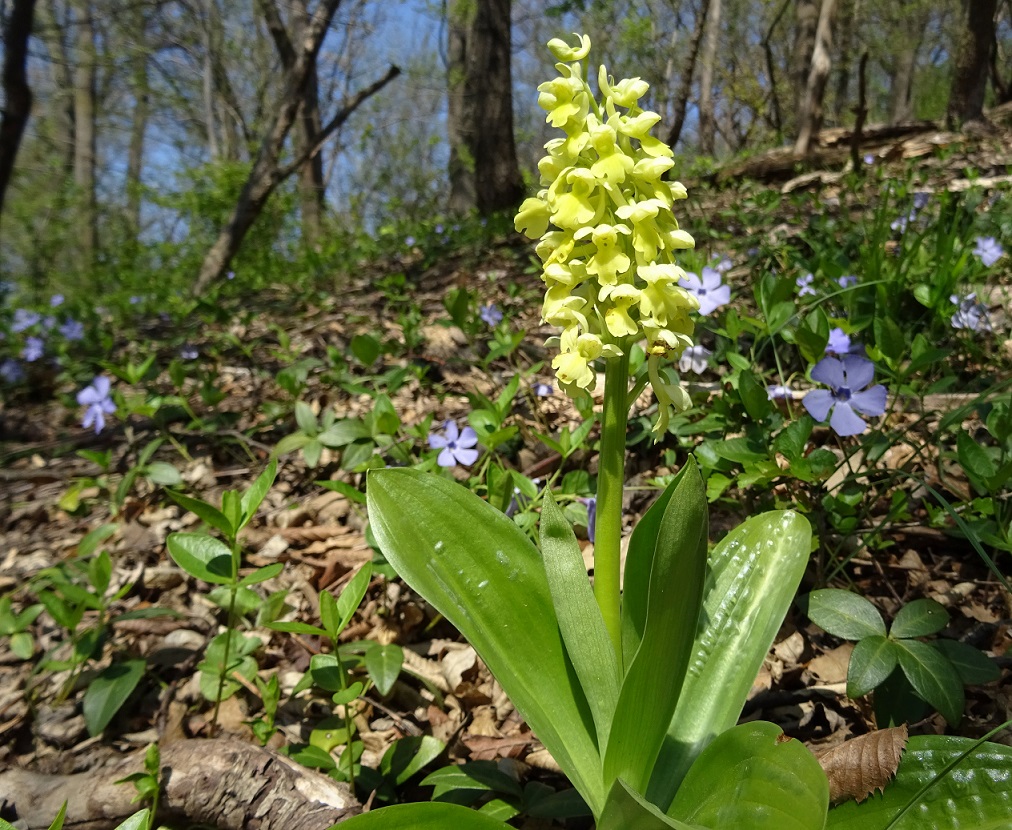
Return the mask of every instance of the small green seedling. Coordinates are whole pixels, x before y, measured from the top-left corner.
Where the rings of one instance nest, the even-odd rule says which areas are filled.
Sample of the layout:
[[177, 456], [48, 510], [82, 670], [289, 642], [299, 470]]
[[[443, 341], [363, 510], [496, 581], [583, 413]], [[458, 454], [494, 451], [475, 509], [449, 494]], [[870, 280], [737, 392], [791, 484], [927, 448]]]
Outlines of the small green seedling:
[[848, 667], [847, 694], [854, 699], [875, 691], [875, 712], [880, 727], [917, 720], [924, 716], [928, 705], [941, 713], [948, 723], [956, 725], [962, 717], [965, 701], [964, 686], [989, 682], [998, 678], [999, 672], [993, 661], [976, 648], [955, 640], [939, 638], [927, 643], [920, 639], [936, 634], [948, 624], [949, 614], [941, 604], [929, 599], [916, 600], [901, 607], [888, 631], [880, 613], [870, 601], [852, 592], [836, 589], [823, 589], [812, 592], [802, 602], [802, 607], [812, 621], [832, 635], [856, 642]]

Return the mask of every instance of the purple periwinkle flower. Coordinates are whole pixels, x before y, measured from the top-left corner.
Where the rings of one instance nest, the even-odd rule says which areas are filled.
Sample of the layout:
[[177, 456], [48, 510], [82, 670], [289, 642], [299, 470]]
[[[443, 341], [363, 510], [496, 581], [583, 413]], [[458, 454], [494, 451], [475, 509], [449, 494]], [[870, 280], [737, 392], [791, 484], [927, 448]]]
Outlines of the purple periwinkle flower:
[[179, 350], [180, 357], [185, 360], [194, 360], [199, 356], [199, 352], [197, 348], [189, 345], [185, 345]]
[[821, 422], [829, 418], [829, 426], [840, 436], [860, 435], [866, 428], [866, 423], [861, 416], [879, 416], [884, 414], [887, 397], [886, 388], [880, 384], [867, 388], [874, 378], [874, 364], [866, 358], [858, 355], [845, 355], [840, 358], [830, 357], [823, 358], [811, 371], [812, 379], [831, 388], [813, 390], [807, 393], [802, 402], [805, 408], [814, 419]]
[[587, 510], [587, 538], [591, 543], [595, 543], [596, 527], [596, 497], [589, 497], [581, 500], [585, 503]]
[[994, 237], [982, 237], [976, 238], [976, 246], [973, 252], [981, 261], [986, 267], [990, 267], [1004, 254], [1004, 250]]
[[816, 296], [816, 292], [812, 285], [815, 276], [811, 273], [807, 273], [807, 274], [796, 279], [796, 286], [798, 289], [798, 296], [801, 297], [807, 295]]
[[135, 305], [141, 303], [144, 298], [138, 295], [134, 295], [129, 298], [129, 303]]
[[722, 274], [717, 270], [708, 266], [702, 269], [701, 276], [688, 271], [680, 280], [679, 285], [695, 296], [699, 302], [699, 315], [708, 316], [720, 307], [730, 302], [730, 287], [722, 283]]
[[913, 205], [915, 211], [920, 211], [926, 207], [930, 199], [931, 194], [925, 191], [918, 191], [913, 194]]
[[466, 426], [461, 432], [454, 420], [447, 420], [444, 425], [444, 434], [440, 434], [434, 431], [429, 434], [428, 439], [430, 447], [441, 450], [437, 459], [438, 466], [449, 468], [460, 464], [466, 467], [474, 464], [480, 454], [474, 448], [478, 442], [477, 434], [472, 427]]
[[697, 374], [701, 374], [706, 371], [708, 364], [708, 358], [714, 353], [701, 345], [693, 345], [684, 350], [679, 360], [679, 370], [684, 373], [690, 371]]
[[21, 357], [27, 362], [33, 362], [41, 358], [44, 352], [44, 342], [40, 337], [28, 336], [25, 341], [25, 345], [21, 353]]
[[494, 303], [480, 307], [479, 316], [488, 326], [493, 327], [497, 326], [503, 320], [503, 313]]
[[730, 270], [733, 266], [731, 259], [725, 255], [713, 266], [714, 270], [715, 270], [722, 274]]
[[14, 384], [20, 381], [24, 378], [24, 371], [18, 361], [13, 358], [7, 358], [0, 363], [0, 379], [9, 384]]
[[533, 390], [535, 395], [543, 397], [551, 396], [554, 390], [551, 384], [538, 381], [533, 386]]
[[58, 293], [51, 296], [49, 303], [51, 307], [55, 308], [63, 304], [65, 297], [61, 294]]
[[875, 156], [869, 153], [864, 155], [863, 160], [866, 165], [872, 165], [875, 161]]
[[82, 427], [88, 428], [94, 425], [96, 434], [100, 433], [105, 426], [105, 415], [116, 412], [116, 407], [110, 398], [111, 386], [109, 378], [100, 374], [94, 378], [92, 384], [80, 391], [77, 395], [78, 404], [87, 407], [82, 422]]
[[841, 288], [848, 288], [857, 284], [858, 280], [857, 276], [851, 275], [844, 275], [836, 279]]
[[73, 342], [82, 340], [84, 337], [84, 327], [82, 323], [72, 319], [67, 319], [59, 328], [60, 334], [68, 341]]
[[412, 236], [407, 236], [404, 240], [404, 242], [407, 247], [413, 247], [416, 243], [416, 239]]
[[890, 228], [894, 231], [901, 233], [905, 232], [910, 222], [917, 218], [917, 212], [916, 208], [912, 208], [907, 215], [898, 217], [890, 224]]
[[41, 319], [41, 315], [36, 312], [20, 308], [15, 310], [11, 328], [12, 333], [19, 333], [39, 323]]
[[234, 280], [235, 276], [235, 274], [234, 270], [231, 270], [227, 272], [226, 277], [228, 280]]
[[768, 399], [772, 401], [793, 399], [793, 390], [784, 385], [771, 385], [767, 387], [767, 393]]
[[825, 350], [826, 354], [839, 356], [849, 353], [852, 348], [851, 339], [840, 327], [834, 327], [829, 333], [826, 349]]
[[959, 306], [950, 319], [952, 327], [958, 329], [968, 329], [975, 332], [980, 331], [991, 332], [993, 328], [986, 305], [979, 301], [978, 302], [975, 291], [962, 298], [955, 295], [950, 295], [950, 301]]

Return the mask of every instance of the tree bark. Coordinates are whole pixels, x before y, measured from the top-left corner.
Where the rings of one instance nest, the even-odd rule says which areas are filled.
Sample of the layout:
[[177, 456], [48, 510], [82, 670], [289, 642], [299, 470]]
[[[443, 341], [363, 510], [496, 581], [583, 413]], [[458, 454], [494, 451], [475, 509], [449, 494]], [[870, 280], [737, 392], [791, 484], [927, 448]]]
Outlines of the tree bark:
[[302, 103], [301, 91], [315, 62], [324, 37], [341, 0], [325, 0], [317, 8], [299, 45], [295, 62], [286, 76], [275, 106], [275, 116], [268, 129], [230, 217], [206, 256], [194, 285], [194, 292], [200, 294], [213, 282], [221, 278], [240, 246], [246, 234], [261, 212], [268, 199], [278, 185], [296, 172], [313, 155], [319, 152], [327, 139], [336, 132], [359, 106], [399, 74], [399, 67], [391, 67], [383, 77], [344, 101], [337, 115], [321, 129], [318, 141], [288, 166], [282, 166], [281, 154]]
[[984, 122], [983, 106], [989, 71], [989, 58], [995, 37], [995, 14], [998, 0], [963, 0], [963, 26], [957, 36], [954, 65], [946, 118], [948, 129], [957, 129], [970, 122]]
[[135, 41], [134, 50], [130, 58], [134, 104], [128, 152], [126, 178], [127, 220], [135, 241], [141, 229], [141, 198], [145, 140], [150, 110], [150, 87], [148, 73], [148, 62], [147, 33], [148, 15], [140, 5], [133, 9], [131, 30]]
[[32, 95], [26, 72], [28, 41], [32, 32], [35, 0], [14, 0], [3, 36], [5, 51], [2, 74], [5, 105], [0, 122], [0, 221], [2, 221], [5, 194], [11, 178], [18, 149], [31, 111]]
[[672, 123], [667, 136], [666, 143], [672, 147], [678, 142], [683, 128], [689, 99], [691, 95], [693, 78], [707, 18], [712, 0], [702, 0], [701, 7], [697, 13], [695, 23], [682, 69], [682, 73], [678, 90], [675, 95], [673, 116]]
[[[451, 156], [450, 167], [451, 187], [450, 206], [455, 212], [475, 208], [483, 215], [515, 207], [523, 197], [524, 186], [516, 154], [513, 123], [511, 51], [511, 0], [479, 0], [455, 3], [449, 11], [451, 26], [448, 76]], [[469, 187], [466, 178], [473, 180], [473, 204], [466, 204]]]
[[94, 263], [98, 247], [96, 184], [96, 84], [97, 73], [93, 19], [93, 10], [88, 0], [76, 4], [76, 17], [75, 24], [77, 29], [74, 73], [74, 180], [80, 211], [78, 219], [79, 243], [81, 261], [88, 266]]
[[[321, 238], [326, 189], [322, 154], [308, 152], [318, 141], [322, 126], [319, 102], [319, 85], [315, 60], [307, 73], [305, 85], [301, 91], [301, 99], [295, 133], [295, 151], [297, 155], [308, 155], [307, 160], [299, 170], [298, 188], [303, 237], [307, 244], [315, 248]], [[257, 0], [285, 71], [292, 71], [297, 55], [291, 41], [301, 42], [311, 14], [305, 0], [299, 0], [292, 11], [294, 36], [290, 38], [277, 7], [269, 0]]]
[[797, 0], [796, 7], [794, 40], [790, 62], [790, 71], [792, 94], [794, 108], [785, 120], [784, 128], [788, 135], [796, 135], [799, 124], [798, 115], [802, 109], [807, 92], [807, 86], [815, 44], [819, 10], [818, 0]]
[[[183, 740], [164, 747], [161, 753], [162, 792], [157, 819], [172, 826], [209, 826], [223, 830], [322, 830], [361, 811], [347, 787], [273, 752], [235, 740], [220, 739], [214, 740]], [[129, 784], [116, 784], [118, 779], [143, 769], [143, 751], [121, 759], [110, 766], [72, 775], [45, 775], [15, 768], [0, 772], [0, 802], [6, 802], [29, 827], [47, 827], [66, 800], [68, 806], [64, 830], [110, 830], [141, 807], [131, 801], [136, 793]]]
[[701, 153], [713, 156], [715, 151], [716, 123], [713, 96], [713, 80], [720, 32], [721, 10], [721, 0], [710, 0], [707, 12], [705, 41], [703, 51], [700, 79], [699, 114], [699, 144]]
[[821, 129], [823, 110], [823, 98], [831, 67], [832, 23], [836, 0], [822, 0], [808, 81], [799, 116], [799, 131], [794, 150], [796, 156], [808, 155], [813, 137]]

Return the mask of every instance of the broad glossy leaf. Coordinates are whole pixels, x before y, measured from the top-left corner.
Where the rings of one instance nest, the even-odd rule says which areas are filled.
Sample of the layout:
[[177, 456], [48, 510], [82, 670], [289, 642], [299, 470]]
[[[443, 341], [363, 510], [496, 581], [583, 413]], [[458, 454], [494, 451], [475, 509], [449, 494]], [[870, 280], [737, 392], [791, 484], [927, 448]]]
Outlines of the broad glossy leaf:
[[364, 657], [366, 668], [380, 694], [385, 696], [389, 693], [399, 675], [403, 665], [404, 655], [402, 648], [395, 644], [380, 645], [376, 643], [366, 650]]
[[868, 636], [887, 635], [886, 627], [880, 613], [870, 601], [855, 593], [838, 589], [821, 589], [810, 593], [800, 604], [810, 619], [830, 634], [847, 640], [860, 640]]
[[612, 721], [619, 698], [620, 674], [617, 657], [611, 642], [599, 607], [595, 599], [581, 551], [571, 526], [548, 492], [542, 506], [540, 526], [542, 556], [562, 637], [593, 714], [599, 746], [606, 746]]
[[696, 465], [690, 462], [679, 476], [661, 520], [650, 568], [646, 619], [641, 641], [624, 677], [604, 759], [604, 780], [606, 785], [620, 778], [636, 792], [645, 791], [657, 755], [670, 725], [691, 655], [701, 607], [707, 562], [708, 518], [704, 488]]
[[240, 588], [260, 583], [275, 577], [283, 571], [285, 563], [277, 562], [257, 569], [241, 579], [238, 584]]
[[207, 582], [218, 584], [232, 584], [235, 580], [234, 561], [231, 550], [222, 542], [205, 534], [193, 533], [171, 533], [166, 540], [168, 550], [173, 560], [189, 575]]
[[436, 802], [395, 805], [361, 814], [334, 825], [327, 830], [452, 830], [512, 830], [511, 826], [498, 819], [458, 805]]
[[146, 830], [148, 825], [149, 813], [149, 809], [144, 809], [129, 817], [116, 827], [115, 830]]
[[622, 605], [622, 635], [624, 668], [628, 668], [639, 646], [646, 620], [650, 570], [662, 518], [673, 493], [689, 466], [688, 461], [637, 523], [630, 537], [623, 576]]
[[167, 494], [182, 507], [198, 516], [202, 521], [221, 532], [227, 537], [232, 537], [235, 531], [232, 525], [223, 513], [213, 506], [202, 501], [168, 489]]
[[954, 666], [937, 650], [929, 644], [915, 640], [896, 641], [900, 666], [912, 686], [919, 696], [938, 710], [949, 723], [955, 725], [962, 719], [965, 698], [962, 682]]
[[850, 659], [847, 676], [847, 695], [852, 698], [861, 697], [879, 686], [895, 669], [898, 658], [898, 649], [889, 638], [879, 635], [874, 635], [865, 638], [856, 644]]
[[[929, 788], [909, 811], [892, 826], [892, 830], [1008, 830], [1012, 821], [1012, 789], [1009, 785], [1012, 768], [1012, 747], [985, 742]], [[909, 739], [895, 778], [882, 793], [875, 793], [860, 804], [850, 801], [833, 808], [829, 814], [827, 830], [878, 830], [885, 827], [917, 794], [920, 790], [975, 743], [972, 739], [946, 736], [916, 736]]]
[[919, 599], [904, 605], [896, 615], [890, 630], [890, 636], [894, 638], [914, 638], [932, 635], [945, 628], [949, 620], [948, 611], [939, 603], [930, 599]]
[[777, 725], [760, 721], [735, 726], [719, 735], [701, 753], [685, 777], [668, 813], [692, 825], [701, 825], [718, 830], [823, 830], [829, 803], [829, 786], [825, 773], [811, 752], [799, 741], [786, 737]]
[[367, 490], [370, 524], [383, 554], [405, 581], [451, 622], [473, 645], [533, 729], [593, 809], [600, 810], [604, 801], [599, 755], [593, 739], [594, 728], [589, 707], [566, 656], [541, 555], [512, 520], [464, 488], [444, 479], [405, 468], [370, 471]]
[[655, 805], [650, 803], [641, 795], [633, 790], [622, 780], [618, 779], [613, 784], [602, 814], [596, 825], [597, 830], [710, 830], [701, 826], [692, 827], [665, 815]]
[[788, 510], [751, 517], [722, 539], [711, 551], [703, 607], [683, 688], [647, 793], [650, 800], [667, 809], [681, 780], [700, 751], [715, 736], [736, 724], [751, 686], [791, 604], [809, 558], [812, 531], [806, 519]]
[[433, 799], [441, 798], [446, 794], [458, 791], [496, 792], [512, 796], [519, 799], [523, 797], [523, 790], [514, 778], [502, 771], [494, 761], [474, 761], [442, 768], [431, 773], [420, 783], [424, 786], [434, 786]]
[[83, 702], [83, 713], [90, 736], [98, 735], [108, 724], [136, 687], [144, 673], [146, 664], [144, 660], [139, 659], [111, 664], [88, 685]]

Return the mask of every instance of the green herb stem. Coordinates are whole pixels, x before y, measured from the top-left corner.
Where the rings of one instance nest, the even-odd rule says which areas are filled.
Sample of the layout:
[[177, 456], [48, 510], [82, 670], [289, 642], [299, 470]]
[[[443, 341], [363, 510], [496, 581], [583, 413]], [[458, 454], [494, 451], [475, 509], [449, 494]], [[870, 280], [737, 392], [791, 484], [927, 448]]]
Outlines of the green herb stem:
[[599, 457], [594, 553], [594, 593], [621, 666], [620, 553], [628, 398], [629, 359], [627, 350], [623, 356], [606, 361], [606, 367], [601, 442]]

